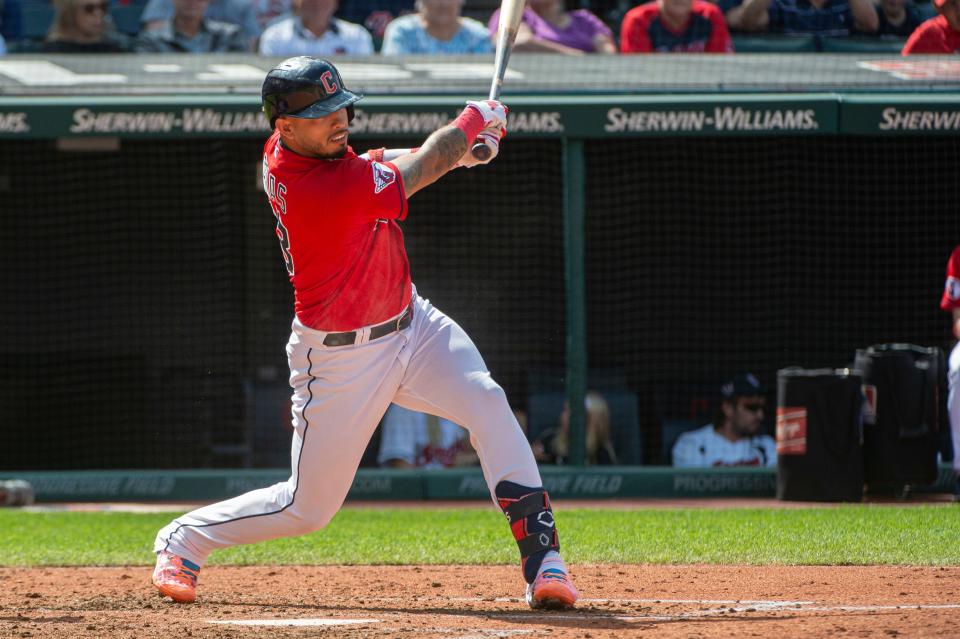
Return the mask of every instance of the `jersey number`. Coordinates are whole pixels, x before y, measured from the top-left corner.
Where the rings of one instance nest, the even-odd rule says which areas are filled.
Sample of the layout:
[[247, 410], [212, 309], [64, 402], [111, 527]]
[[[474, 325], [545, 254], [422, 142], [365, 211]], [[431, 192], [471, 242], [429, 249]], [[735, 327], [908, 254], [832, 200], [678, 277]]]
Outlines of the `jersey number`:
[[280, 220], [280, 216], [276, 216], [277, 218], [276, 234], [280, 241], [281, 249], [287, 270], [290, 276], [294, 276], [294, 265], [293, 258], [290, 251], [290, 246], [289, 233]]
[[285, 195], [287, 190], [285, 185], [277, 181], [275, 177], [267, 171], [267, 158], [265, 154], [264, 163], [263, 184], [271, 206], [272, 211], [277, 221], [276, 234], [280, 241], [286, 268], [290, 276], [294, 276], [294, 264], [292, 255], [290, 251], [290, 244], [289, 233], [281, 221], [281, 216], [286, 213], [286, 204]]

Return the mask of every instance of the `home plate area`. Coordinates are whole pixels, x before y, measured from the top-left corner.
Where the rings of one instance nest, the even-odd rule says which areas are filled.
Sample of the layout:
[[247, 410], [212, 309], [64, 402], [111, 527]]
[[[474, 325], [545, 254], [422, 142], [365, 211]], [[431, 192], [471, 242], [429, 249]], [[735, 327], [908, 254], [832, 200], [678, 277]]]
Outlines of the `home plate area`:
[[[804, 616], [833, 617], [832, 621], [839, 621], [845, 616], [878, 615], [877, 621], [891, 622], [882, 615], [899, 612], [954, 612], [960, 610], [960, 604], [826, 604], [818, 601], [690, 599], [607, 599], [583, 598], [576, 610], [553, 612], [493, 610], [484, 605], [492, 602], [490, 598], [456, 597], [450, 603], [468, 608], [458, 613], [455, 605], [446, 611], [448, 627], [417, 623], [417, 611], [386, 615], [381, 619], [369, 619], [334, 617], [312, 618], [209, 620], [212, 624], [254, 627], [306, 627], [365, 626], [360, 636], [455, 637], [459, 639], [492, 637], [537, 636], [568, 636], [568, 632], [558, 631], [557, 627], [591, 629], [571, 636], [604, 636], [651, 632], [656, 636], [674, 636], [681, 626], [662, 628], [663, 632], [653, 631], [669, 621], [674, 624], [703, 622], [712, 618], [722, 622], [723, 632], [734, 632], [730, 622], [737, 620], [766, 628], [775, 620], [795, 622], [799, 632]], [[884, 635], [939, 636], [938, 632], [924, 633], [915, 629], [884, 626]], [[807, 636], [823, 636], [846, 633], [847, 628], [841, 623], [818, 632], [815, 628], [803, 628]], [[676, 636], [713, 636], [712, 629], [699, 627], [695, 630], [686, 630]], [[382, 607], [403, 605], [396, 598], [383, 597], [374, 599]], [[491, 599], [493, 604], [521, 604], [519, 599], [503, 597]], [[439, 611], [427, 607], [420, 613], [429, 619]], [[493, 627], [512, 623], [536, 626], [525, 628]], [[768, 636], [767, 632], [749, 634]]]
[[71, 568], [0, 568], [0, 637], [54, 637], [68, 639], [97, 637], [150, 639], [174, 637], [251, 639], [259, 636], [280, 639], [309, 637], [447, 639], [504, 637], [597, 638], [634, 636], [679, 638], [776, 637], [957, 637], [960, 626], [960, 566], [750, 566], [573, 564], [570, 568], [583, 597], [573, 611], [531, 611], [522, 599], [523, 584], [517, 566], [224, 566], [211, 563], [202, 570], [197, 604], [179, 605], [160, 597], [150, 583], [150, 566]]

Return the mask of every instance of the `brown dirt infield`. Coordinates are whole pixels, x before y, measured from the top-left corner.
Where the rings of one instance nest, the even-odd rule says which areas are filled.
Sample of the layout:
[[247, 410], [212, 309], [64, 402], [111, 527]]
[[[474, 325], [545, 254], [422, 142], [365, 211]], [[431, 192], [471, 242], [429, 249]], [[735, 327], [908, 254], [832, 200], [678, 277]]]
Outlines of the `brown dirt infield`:
[[[522, 584], [516, 567], [436, 566], [208, 567], [202, 572], [199, 602], [184, 606], [160, 598], [149, 583], [149, 567], [0, 569], [0, 637], [238, 638], [379, 637], [429, 638], [546, 637], [566, 638], [641, 637], [957, 637], [960, 633], [960, 567], [810, 567], [578, 565], [571, 567], [584, 599], [574, 612], [531, 612], [521, 600]], [[368, 620], [352, 625], [238, 625], [219, 623], [234, 621], [314, 624], [332, 621]]]

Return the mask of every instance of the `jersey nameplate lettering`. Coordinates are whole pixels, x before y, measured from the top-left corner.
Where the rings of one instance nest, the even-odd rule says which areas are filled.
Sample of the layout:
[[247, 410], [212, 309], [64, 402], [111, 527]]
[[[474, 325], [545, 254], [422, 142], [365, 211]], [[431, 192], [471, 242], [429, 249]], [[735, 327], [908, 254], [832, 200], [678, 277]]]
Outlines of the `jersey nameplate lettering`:
[[378, 194], [386, 188], [395, 182], [396, 176], [393, 170], [387, 166], [374, 162], [372, 164], [373, 171], [374, 193]]

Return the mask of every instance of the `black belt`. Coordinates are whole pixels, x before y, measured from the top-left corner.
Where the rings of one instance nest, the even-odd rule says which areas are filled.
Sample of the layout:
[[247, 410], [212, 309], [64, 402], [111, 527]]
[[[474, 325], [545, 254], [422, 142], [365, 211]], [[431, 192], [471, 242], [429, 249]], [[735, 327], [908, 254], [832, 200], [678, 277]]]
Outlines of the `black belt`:
[[[369, 340], [371, 341], [385, 336], [397, 331], [403, 330], [411, 325], [413, 314], [413, 302], [411, 302], [401, 315], [395, 319], [372, 327], [370, 330]], [[349, 331], [347, 332], [340, 332], [328, 333], [323, 340], [323, 345], [331, 347], [347, 345], [356, 343], [357, 331]]]

